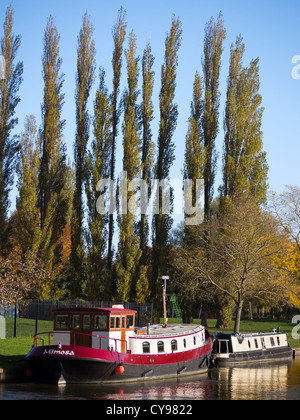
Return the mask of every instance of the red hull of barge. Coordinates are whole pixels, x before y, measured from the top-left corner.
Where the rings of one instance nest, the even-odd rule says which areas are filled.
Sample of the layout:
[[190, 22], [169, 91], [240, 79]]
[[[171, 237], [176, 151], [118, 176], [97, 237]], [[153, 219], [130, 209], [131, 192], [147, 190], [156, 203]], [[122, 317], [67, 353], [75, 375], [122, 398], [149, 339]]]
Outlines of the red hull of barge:
[[[60, 380], [64, 380], [67, 383], [102, 383], [135, 381], [205, 373], [208, 368], [212, 350], [212, 340], [210, 336], [205, 345], [192, 350], [167, 354], [148, 355], [142, 354], [121, 353], [116, 351], [102, 350], [85, 347], [64, 345], [60, 348], [57, 346], [49, 346], [33, 347], [27, 356], [27, 360], [30, 365], [32, 370], [33, 378], [39, 382], [50, 383], [56, 383]], [[118, 369], [119, 366], [123, 366], [124, 372], [119, 374], [123, 369]]]

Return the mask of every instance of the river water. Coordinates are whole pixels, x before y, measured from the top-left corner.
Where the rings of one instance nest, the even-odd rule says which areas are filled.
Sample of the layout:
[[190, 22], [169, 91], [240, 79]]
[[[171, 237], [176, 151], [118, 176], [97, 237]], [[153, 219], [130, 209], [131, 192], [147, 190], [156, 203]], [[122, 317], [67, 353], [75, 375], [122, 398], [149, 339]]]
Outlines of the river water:
[[62, 386], [30, 384], [0, 384], [0, 400], [89, 400], [124, 401], [143, 400], [180, 401], [213, 400], [300, 400], [300, 356], [289, 362], [233, 368], [213, 368], [205, 375], [183, 378], [179, 380], [161, 380], [161, 381], [104, 386], [105, 385], [68, 385]]

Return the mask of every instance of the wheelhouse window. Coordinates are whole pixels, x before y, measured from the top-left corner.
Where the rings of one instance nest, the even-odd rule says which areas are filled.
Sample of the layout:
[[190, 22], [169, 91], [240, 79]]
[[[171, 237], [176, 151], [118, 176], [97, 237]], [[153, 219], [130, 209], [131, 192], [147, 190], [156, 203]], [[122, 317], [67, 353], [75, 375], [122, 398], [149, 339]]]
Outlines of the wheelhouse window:
[[279, 347], [281, 345], [280, 341], [280, 337], [278, 335], [277, 338], [277, 342]]
[[103, 330], [107, 330], [108, 319], [107, 315], [96, 315], [95, 318], [95, 329]]
[[83, 328], [86, 329], [90, 329], [90, 315], [83, 315]]
[[224, 354], [230, 353], [229, 352], [229, 340], [221, 340], [223, 339], [219, 340], [219, 353]]
[[171, 348], [172, 352], [175, 351], [177, 351], [177, 340], [172, 340], [171, 343]]
[[122, 315], [122, 329], [125, 329], [125, 315]]
[[68, 315], [57, 315], [56, 318], [56, 329], [67, 329], [68, 327]]
[[143, 353], [150, 353], [150, 343], [148, 342], [143, 342]]
[[79, 329], [80, 327], [80, 315], [73, 315], [72, 321], [72, 325], [73, 329]]
[[158, 353], [163, 353], [164, 351], [164, 342], [160, 341], [157, 343], [157, 347]]
[[186, 347], [186, 339], [184, 337], [183, 341], [183, 345], [185, 349]]
[[134, 316], [132, 315], [127, 315], [126, 326], [127, 329], [133, 329], [134, 327]]
[[111, 315], [110, 320], [110, 327], [111, 329], [115, 329], [115, 316]]
[[256, 349], [258, 349], [259, 348], [257, 339], [254, 339]]
[[272, 337], [270, 337], [270, 341], [272, 346], [274, 347], [275, 345], [274, 338]]
[[194, 345], [196, 345], [196, 335], [195, 337], [194, 335], [193, 340]]
[[120, 315], [116, 316], [116, 323], [115, 327], [116, 329], [120, 329], [120, 316], [118, 316]]

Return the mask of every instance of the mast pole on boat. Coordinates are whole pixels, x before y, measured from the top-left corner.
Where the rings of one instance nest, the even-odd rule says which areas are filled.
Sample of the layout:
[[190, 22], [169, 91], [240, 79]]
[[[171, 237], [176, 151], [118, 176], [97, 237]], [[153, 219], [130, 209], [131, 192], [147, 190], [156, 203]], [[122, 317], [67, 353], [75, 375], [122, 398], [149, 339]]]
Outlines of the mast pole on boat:
[[166, 281], [169, 280], [169, 276], [162, 276], [163, 281], [164, 279], [163, 294], [163, 301], [164, 319], [164, 327], [167, 328], [167, 324], [168, 320], [167, 316], [166, 301]]

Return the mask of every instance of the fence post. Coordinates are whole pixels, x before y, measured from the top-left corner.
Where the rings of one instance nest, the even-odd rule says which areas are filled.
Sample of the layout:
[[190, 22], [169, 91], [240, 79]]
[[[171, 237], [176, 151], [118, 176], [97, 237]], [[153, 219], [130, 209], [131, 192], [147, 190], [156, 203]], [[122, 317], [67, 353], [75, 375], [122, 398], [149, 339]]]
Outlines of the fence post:
[[17, 303], [15, 304], [14, 313], [14, 338], [16, 338], [16, 334], [17, 322]]
[[35, 303], [36, 304], [36, 308], [35, 315], [36, 313], [35, 328], [35, 334], [38, 334], [38, 327], [39, 311], [39, 302], [37, 299]]

